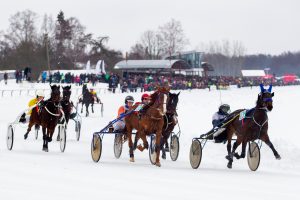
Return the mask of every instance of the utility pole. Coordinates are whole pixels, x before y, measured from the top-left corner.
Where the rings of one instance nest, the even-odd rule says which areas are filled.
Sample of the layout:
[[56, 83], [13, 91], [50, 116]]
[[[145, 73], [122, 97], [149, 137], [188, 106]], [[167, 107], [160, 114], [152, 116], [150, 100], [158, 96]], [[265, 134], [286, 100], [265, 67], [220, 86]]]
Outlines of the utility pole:
[[45, 41], [46, 53], [47, 64], [49, 76], [50, 76], [50, 69], [51, 71], [50, 66], [49, 57], [48, 42], [48, 34], [46, 33], [45, 32], [44, 37]]

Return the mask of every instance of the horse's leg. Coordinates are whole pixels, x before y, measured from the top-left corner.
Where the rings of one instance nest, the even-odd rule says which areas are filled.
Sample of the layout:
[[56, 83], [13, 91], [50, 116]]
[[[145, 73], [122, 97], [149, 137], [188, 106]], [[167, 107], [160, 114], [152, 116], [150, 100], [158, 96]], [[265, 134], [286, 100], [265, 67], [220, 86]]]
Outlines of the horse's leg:
[[238, 159], [243, 158], [245, 158], [245, 154], [247, 143], [247, 141], [243, 141], [242, 144], [242, 150], [241, 155], [238, 155], [238, 153], [235, 153], [234, 156], [235, 157]]
[[46, 152], [48, 152], [47, 143], [47, 138], [46, 131], [47, 131], [45, 127], [42, 127], [43, 137], [43, 149], [42, 150]]
[[29, 132], [30, 132], [32, 127], [34, 124], [35, 123], [30, 120], [27, 131], [24, 135], [24, 137], [25, 141], [28, 137]]
[[94, 113], [94, 108], [93, 110], [94, 102], [92, 102], [91, 105], [92, 113]]
[[135, 138], [133, 146], [134, 151], [137, 147], [137, 143], [140, 138], [140, 133], [138, 132], [136, 132]]
[[130, 162], [134, 162], [134, 152], [132, 138], [132, 129], [131, 127], [127, 127], [128, 144], [129, 148]]
[[90, 105], [87, 103], [85, 104], [86, 108], [86, 117], [90, 116], [89, 115], [88, 106]]
[[234, 154], [235, 156], [235, 151], [240, 144], [241, 143], [241, 139], [238, 137], [235, 143], [234, 143], [232, 148], [232, 152], [227, 156], [226, 157], [229, 161], [227, 165], [227, 167], [231, 169], [232, 168], [233, 158]]
[[156, 132], [156, 144], [155, 148], [156, 154], [156, 161], [155, 165], [159, 167], [161, 166], [160, 159], [159, 161], [161, 142], [162, 135], [162, 131], [160, 128], [160, 130]]
[[141, 138], [143, 142], [143, 146], [139, 145], [137, 148], [141, 151], [145, 150], [143, 149], [148, 149], [149, 147], [148, 140], [147, 142], [146, 134], [142, 131], [137, 132], [139, 133], [139, 138]]
[[83, 109], [84, 103], [82, 100], [81, 112], [82, 113], [83, 113]]
[[276, 150], [273, 145], [269, 138], [268, 134], [264, 134], [260, 139], [266, 143], [271, 149], [276, 159], [280, 160], [281, 158], [281, 157]]

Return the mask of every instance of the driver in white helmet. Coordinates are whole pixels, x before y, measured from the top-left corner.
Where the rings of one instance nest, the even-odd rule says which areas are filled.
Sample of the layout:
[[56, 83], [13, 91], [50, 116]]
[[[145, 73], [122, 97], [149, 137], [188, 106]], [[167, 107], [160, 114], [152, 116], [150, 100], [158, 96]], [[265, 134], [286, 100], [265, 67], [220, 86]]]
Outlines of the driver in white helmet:
[[[43, 105], [44, 99], [45, 96], [43, 91], [42, 90], [38, 90], [36, 93], [36, 97], [30, 100], [28, 104], [29, 109], [31, 106], [33, 108], [28, 110], [27, 114], [25, 113], [24, 112], [22, 116], [21, 116], [19, 121], [23, 123], [27, 123], [25, 122], [29, 121], [30, 116], [32, 112], [32, 109], [39, 109], [39, 107], [41, 107]], [[35, 105], [37, 105], [36, 107]], [[35, 107], [33, 107], [33, 106], [35, 106]]]
[[208, 137], [207, 139], [214, 139], [216, 143], [219, 143], [224, 141], [224, 136], [221, 136], [221, 132], [222, 134], [226, 128], [222, 127], [220, 127], [224, 124], [222, 123], [230, 113], [230, 106], [227, 104], [222, 104], [221, 106], [220, 104], [218, 111], [213, 115], [212, 120], [213, 128], [214, 132], [212, 135], [211, 132], [208, 134], [207, 133]]
[[[118, 110], [118, 116], [117, 116], [118, 118], [122, 115], [126, 113], [127, 111], [131, 109], [134, 103], [134, 99], [133, 97], [129, 95], [130, 96], [126, 96], [125, 101], [125, 105], [120, 106]], [[113, 124], [113, 130], [114, 132], [123, 131], [125, 127], [125, 123], [124, 118], [121, 119], [117, 121], [117, 122]], [[112, 131], [111, 129], [110, 131]]]

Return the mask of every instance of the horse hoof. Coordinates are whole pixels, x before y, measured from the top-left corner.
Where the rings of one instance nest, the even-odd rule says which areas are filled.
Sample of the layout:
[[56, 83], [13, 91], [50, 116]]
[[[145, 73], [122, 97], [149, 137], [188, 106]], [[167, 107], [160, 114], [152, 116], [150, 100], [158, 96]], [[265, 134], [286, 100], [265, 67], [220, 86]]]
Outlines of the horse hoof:
[[144, 150], [142, 146], [140, 145], [138, 145], [137, 148], [139, 150], [142, 152]]
[[26, 140], [28, 138], [28, 134], [25, 134], [24, 136], [24, 140]]
[[166, 159], [166, 154], [164, 153], [162, 153], [162, 159]]
[[281, 160], [281, 156], [280, 155], [276, 155], [278, 156], [275, 156], [277, 160]]
[[48, 152], [48, 148], [44, 147], [43, 146], [43, 151]]
[[57, 140], [58, 141], [60, 141], [60, 137], [58, 135]]
[[232, 167], [232, 163], [228, 163], [227, 166], [230, 170]]
[[158, 167], [162, 167], [161, 166], [160, 162], [158, 162], [154, 164]]
[[135, 162], [134, 158], [132, 156], [129, 161], [131, 162]]

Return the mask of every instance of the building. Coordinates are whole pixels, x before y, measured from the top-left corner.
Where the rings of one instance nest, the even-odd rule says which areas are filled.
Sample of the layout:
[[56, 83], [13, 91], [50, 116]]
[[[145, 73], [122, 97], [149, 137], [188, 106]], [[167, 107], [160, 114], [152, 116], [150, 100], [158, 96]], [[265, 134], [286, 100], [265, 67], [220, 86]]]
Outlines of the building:
[[203, 52], [191, 51], [189, 52], [183, 52], [166, 57], [164, 60], [124, 60], [119, 62], [115, 65], [114, 69], [122, 71], [123, 77], [127, 77], [127, 74], [138, 73], [144, 73], [157, 74], [155, 73], [164, 74], [176, 74], [191, 75], [202, 76], [204, 71], [201, 64], [202, 64], [201, 59], [202, 61]]

